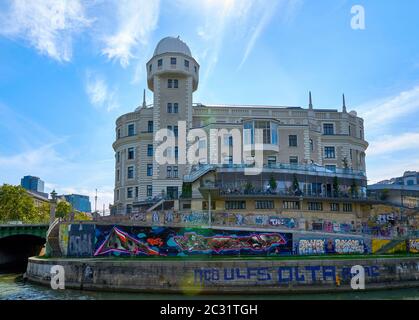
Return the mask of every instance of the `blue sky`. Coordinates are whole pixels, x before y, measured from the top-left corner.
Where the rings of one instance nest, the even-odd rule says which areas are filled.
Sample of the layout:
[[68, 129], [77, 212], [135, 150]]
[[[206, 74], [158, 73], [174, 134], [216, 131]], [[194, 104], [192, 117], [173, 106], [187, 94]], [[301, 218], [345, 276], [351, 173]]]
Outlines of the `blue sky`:
[[[133, 110], [141, 103], [142, 91], [146, 86], [145, 62], [150, 58], [158, 41], [165, 36], [179, 36], [187, 42], [201, 66], [200, 86], [194, 97], [194, 102], [296, 106], [307, 107], [308, 91], [312, 91], [315, 108], [341, 108], [341, 93], [346, 93], [348, 109], [355, 110], [365, 119], [366, 137], [370, 144], [367, 154], [367, 173], [371, 182], [400, 175], [406, 170], [419, 170], [419, 19], [419, 2], [415, 0], [396, 1], [304, 0], [203, 0], [92, 0], [2, 0], [0, 6], [0, 183], [18, 184], [25, 174], [39, 175], [45, 181], [48, 193], [54, 188], [60, 193], [71, 192], [93, 195], [96, 187], [99, 191], [98, 209], [113, 202], [114, 154], [111, 146], [114, 139], [114, 122], [119, 115]], [[365, 9], [365, 30], [352, 30], [351, 25], [351, 7], [361, 4]], [[148, 90], [148, 103], [152, 101]]]

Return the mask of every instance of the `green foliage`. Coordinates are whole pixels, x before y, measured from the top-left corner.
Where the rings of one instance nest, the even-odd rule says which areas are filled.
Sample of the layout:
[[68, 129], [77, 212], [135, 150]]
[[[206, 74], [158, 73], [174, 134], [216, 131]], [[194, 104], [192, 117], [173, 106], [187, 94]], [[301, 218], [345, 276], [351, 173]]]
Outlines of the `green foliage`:
[[56, 217], [57, 218], [61, 218], [68, 219], [69, 216], [72, 211], [72, 207], [71, 204], [65, 201], [61, 201], [57, 203], [55, 215]]
[[380, 198], [382, 201], [386, 201], [387, 200], [389, 196], [389, 191], [390, 193], [389, 189], [385, 189], [381, 192], [380, 197]]
[[78, 212], [78, 210], [75, 214], [74, 219], [76, 221], [85, 221], [92, 220], [92, 218], [85, 213], [83, 212]]
[[296, 174], [295, 175], [294, 173], [293, 178], [292, 188], [294, 192], [299, 191], [299, 185], [298, 180]]
[[271, 190], [276, 190], [277, 186], [277, 183], [274, 177], [272, 176], [271, 176], [269, 181], [269, 185]]
[[337, 176], [335, 176], [333, 180], [333, 188], [334, 196], [338, 196], [339, 192], [339, 181]]
[[6, 184], [0, 187], [0, 221], [6, 222], [9, 221], [21, 221], [25, 223], [39, 223], [48, 221], [49, 213], [49, 203], [44, 203], [37, 207], [36, 207], [33, 199], [29, 195], [23, 187], [19, 186], [14, 186]]
[[184, 198], [191, 198], [192, 196], [192, 184], [190, 183], [183, 183], [182, 186], [182, 192], [181, 197]]

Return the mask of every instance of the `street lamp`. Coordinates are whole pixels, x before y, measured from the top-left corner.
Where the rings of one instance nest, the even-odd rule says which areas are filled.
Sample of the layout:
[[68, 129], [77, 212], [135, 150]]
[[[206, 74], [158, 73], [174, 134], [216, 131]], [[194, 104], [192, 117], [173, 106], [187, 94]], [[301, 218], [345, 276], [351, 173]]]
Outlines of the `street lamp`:
[[57, 199], [57, 194], [54, 189], [50, 194], [52, 199], [51, 201], [50, 208], [50, 219], [49, 223], [50, 225], [54, 222], [55, 218], [55, 214]]

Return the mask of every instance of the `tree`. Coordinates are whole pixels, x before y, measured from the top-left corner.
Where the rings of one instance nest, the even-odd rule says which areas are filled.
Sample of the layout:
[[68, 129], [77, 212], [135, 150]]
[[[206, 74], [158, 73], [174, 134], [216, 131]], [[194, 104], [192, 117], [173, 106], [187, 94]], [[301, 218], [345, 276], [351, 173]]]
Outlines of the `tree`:
[[349, 167], [349, 165], [348, 160], [345, 156], [342, 161], [342, 162], [344, 169], [348, 169]]
[[83, 221], [92, 220], [92, 218], [85, 213], [83, 212], [78, 212], [78, 210], [75, 214], [74, 219], [76, 221]]
[[292, 190], [293, 188], [294, 193], [296, 193], [300, 190], [299, 185], [299, 184], [296, 174], [294, 174], [293, 177]]
[[333, 187], [334, 195], [336, 198], [339, 194], [339, 183], [338, 178], [336, 175], [333, 180]]
[[72, 211], [72, 207], [71, 204], [66, 201], [59, 201], [56, 207], [55, 216], [58, 218], [62, 218], [67, 219]]
[[270, 189], [274, 192], [275, 190], [276, 192], [277, 187], [277, 183], [274, 177], [272, 176], [271, 175], [269, 182]]
[[353, 179], [352, 182], [351, 189], [350, 187], [352, 197], [355, 197], [357, 195], [358, 191], [358, 187], [357, 183], [355, 179]]
[[48, 220], [49, 212], [48, 204], [44, 204], [37, 208], [34, 203], [33, 199], [29, 195], [25, 189], [20, 186], [14, 186], [6, 184], [0, 187], [0, 221], [21, 221], [26, 223], [37, 222], [43, 222]]

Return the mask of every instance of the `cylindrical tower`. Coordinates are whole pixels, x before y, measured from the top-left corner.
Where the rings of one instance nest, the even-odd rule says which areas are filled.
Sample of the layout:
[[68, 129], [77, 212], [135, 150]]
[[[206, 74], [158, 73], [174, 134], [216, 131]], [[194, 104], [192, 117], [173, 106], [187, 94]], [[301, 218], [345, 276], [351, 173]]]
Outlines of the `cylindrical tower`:
[[[154, 93], [153, 114], [153, 137], [157, 131], [163, 128], [167, 128], [173, 132], [176, 138], [176, 145], [178, 145], [179, 121], [186, 121], [186, 131], [192, 127], [192, 101], [193, 92], [197, 90], [199, 81], [199, 65], [193, 57], [189, 48], [185, 43], [178, 38], [170, 37], [166, 37], [159, 42], [150, 61], [147, 64], [147, 73], [148, 87]], [[157, 196], [163, 193], [170, 198], [176, 198], [180, 195], [183, 177], [187, 172], [188, 166], [185, 164], [179, 164], [177, 160], [175, 165], [169, 164], [159, 165], [154, 158], [153, 167], [153, 196]], [[179, 153], [177, 146], [173, 152], [177, 158]], [[159, 144], [154, 140], [154, 151]]]

